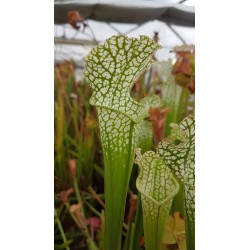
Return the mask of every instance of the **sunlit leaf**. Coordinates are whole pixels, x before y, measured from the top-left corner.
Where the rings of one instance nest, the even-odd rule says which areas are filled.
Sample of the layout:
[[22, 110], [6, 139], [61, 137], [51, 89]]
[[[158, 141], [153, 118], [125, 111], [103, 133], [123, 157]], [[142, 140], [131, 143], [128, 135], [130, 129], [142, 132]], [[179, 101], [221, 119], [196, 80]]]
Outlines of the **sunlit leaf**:
[[186, 250], [186, 242], [185, 227], [185, 223], [183, 217], [182, 219], [179, 212], [175, 212], [174, 215], [174, 223], [175, 221], [174, 230], [174, 234], [176, 238], [179, 248], [179, 250]]
[[186, 250], [186, 246], [185, 227], [185, 223], [183, 217], [182, 219], [179, 212], [174, 212], [173, 216], [171, 215], [167, 216], [164, 227], [164, 231], [163, 236], [162, 243], [167, 244], [173, 244], [178, 243], [179, 249], [182, 250]]
[[165, 244], [175, 244], [177, 242], [174, 234], [174, 228], [175, 224], [174, 219], [172, 215], [168, 215], [165, 222], [163, 234], [162, 243]]

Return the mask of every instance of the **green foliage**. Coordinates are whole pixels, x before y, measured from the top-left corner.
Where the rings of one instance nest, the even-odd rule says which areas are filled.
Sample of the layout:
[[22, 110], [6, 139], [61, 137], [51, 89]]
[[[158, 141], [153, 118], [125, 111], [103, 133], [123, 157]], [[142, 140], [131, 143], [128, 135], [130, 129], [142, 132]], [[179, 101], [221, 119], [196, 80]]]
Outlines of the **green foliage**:
[[[142, 104], [148, 105], [151, 108], [157, 107], [161, 107], [162, 106], [162, 102], [160, 97], [159, 96], [154, 94], [155, 95], [149, 96], [147, 96], [143, 98], [140, 102]], [[148, 117], [148, 114], [147, 115]]]
[[141, 123], [136, 125], [137, 137], [137, 148], [141, 148], [141, 149], [143, 153], [152, 148], [153, 144], [153, 131], [152, 124], [151, 122], [143, 119]]
[[57, 213], [56, 209], [54, 209], [55, 222], [57, 223], [59, 230], [63, 240], [63, 244], [59, 245], [55, 245], [55, 249], [63, 249], [70, 250], [69, 246], [71, 242], [72, 241], [67, 241], [62, 225]]
[[104, 44], [93, 49], [85, 59], [86, 67], [83, 73], [85, 77], [87, 77], [90, 82], [90, 86], [92, 87], [93, 93], [90, 99], [90, 104], [111, 109], [124, 114], [130, 118], [134, 123], [138, 123], [144, 116], [147, 112], [147, 107], [137, 102], [130, 97], [130, 90], [135, 80], [143, 70], [149, 66], [153, 61], [151, 56], [160, 46], [146, 36], [140, 36], [140, 39], [133, 38], [129, 38], [125, 36], [113, 36], [107, 40]]
[[104, 44], [93, 49], [85, 59], [86, 67], [83, 73], [85, 77], [89, 80], [93, 93], [90, 99], [90, 104], [97, 106], [98, 112], [104, 158], [104, 163], [105, 169], [104, 173], [105, 185], [105, 248], [110, 249], [117, 250], [121, 249], [121, 232], [125, 206], [127, 190], [133, 163], [136, 143], [135, 124], [140, 122], [147, 114], [148, 106], [137, 102], [131, 97], [129, 92], [135, 80], [143, 70], [149, 66], [152, 62], [152, 53], [161, 47], [146, 36], [140, 36], [140, 39], [130, 38], [123, 36], [114, 36], [106, 40]]
[[184, 89], [175, 83], [175, 81], [174, 77], [171, 73], [173, 68], [171, 59], [167, 61], [156, 64], [156, 68], [158, 73], [158, 77], [161, 84], [162, 101], [163, 107], [167, 107], [170, 108], [170, 112], [167, 115], [166, 123], [165, 136], [169, 136], [171, 129], [168, 125], [173, 122], [178, 123], [181, 121], [185, 111], [186, 105], [185, 101], [189, 96], [189, 92], [184, 91]]
[[[121, 248], [121, 242], [123, 250], [141, 250], [145, 238], [146, 250], [159, 248], [164, 226], [163, 217], [169, 213], [169, 209], [172, 203], [170, 213], [174, 215], [184, 212], [188, 249], [194, 249], [194, 186], [187, 181], [186, 171], [191, 167], [186, 158], [194, 162], [191, 154], [193, 145], [189, 144], [188, 126], [182, 123], [178, 125], [180, 121], [194, 110], [193, 96], [187, 88], [176, 85], [175, 80], [171, 73], [173, 68], [170, 61], [156, 63], [147, 68], [152, 62], [152, 55], [160, 46], [146, 36], [142, 36], [138, 39], [121, 36], [115, 36], [108, 39], [104, 44], [93, 49], [85, 60], [84, 81], [77, 82], [74, 76], [73, 64], [67, 62], [55, 67], [55, 211], [55, 248], [62, 249], [95, 249], [116, 250]], [[166, 139], [160, 144], [156, 153], [151, 150], [157, 146], [153, 132], [151, 119], [148, 112], [150, 107], [169, 107], [171, 111], [167, 115], [165, 133]], [[130, 202], [126, 202], [127, 191], [130, 196], [137, 194], [137, 202], [134, 206], [134, 214], [129, 217]], [[100, 225], [95, 229], [86, 224], [89, 218], [94, 216], [101, 221]], [[137, 160], [141, 170], [138, 178], [138, 167], [132, 168], [134, 161], [135, 148], [141, 148], [142, 156], [138, 152]], [[69, 159], [74, 159], [76, 178], [72, 179], [72, 174], [69, 170]], [[79, 219], [70, 209], [75, 206], [79, 206], [80, 225]], [[185, 172], [178, 171], [182, 164], [175, 159], [185, 160]], [[172, 180], [175, 186], [161, 186], [157, 189], [158, 185]], [[158, 211], [158, 217], [150, 217], [151, 208]], [[185, 249], [185, 232], [182, 228], [183, 241], [181, 249]], [[175, 196], [178, 184], [173, 176], [177, 177], [179, 184], [179, 193]], [[181, 208], [185, 198], [185, 210]], [[152, 179], [142, 182], [147, 176]], [[89, 192], [90, 185], [95, 194]], [[105, 208], [103, 202], [105, 189]], [[189, 146], [187, 151], [180, 151]], [[62, 193], [69, 193], [66, 198]], [[171, 233], [177, 232], [176, 227]]]
[[[179, 126], [174, 125], [174, 130], [170, 141], [164, 140], [160, 143], [159, 143], [157, 152], [163, 159], [166, 164], [171, 168], [173, 172], [179, 179], [184, 185], [184, 193], [186, 212], [186, 223], [188, 227], [186, 231], [190, 233], [190, 238], [188, 244], [190, 245], [188, 249], [194, 249], [195, 223], [195, 120], [191, 117], [187, 117], [181, 122]], [[176, 145], [173, 141], [174, 137], [181, 141]]]
[[152, 151], [148, 151], [142, 156], [139, 148], [136, 153], [137, 157], [135, 161], [138, 165], [140, 169], [140, 172], [136, 182], [136, 185], [141, 194], [143, 213], [145, 244], [147, 250], [160, 250], [161, 248], [163, 230], [166, 218], [169, 212], [172, 202], [173, 198], [178, 191], [179, 186], [177, 180], [176, 180], [168, 167], [163, 161], [158, 154]]
[[90, 112], [89, 105], [86, 105], [86, 96], [89, 91], [87, 86], [82, 83], [75, 80], [73, 66], [71, 62], [65, 62], [60, 65], [55, 67], [55, 105], [54, 109], [55, 115], [55, 164], [55, 173], [57, 177], [56, 184], [57, 189], [65, 188], [71, 181], [68, 166], [68, 160], [72, 158], [76, 159], [76, 171], [78, 182], [81, 176], [85, 176], [85, 184], [88, 185], [92, 184], [92, 177], [95, 154], [94, 144], [100, 144], [97, 131], [98, 124], [94, 114]]

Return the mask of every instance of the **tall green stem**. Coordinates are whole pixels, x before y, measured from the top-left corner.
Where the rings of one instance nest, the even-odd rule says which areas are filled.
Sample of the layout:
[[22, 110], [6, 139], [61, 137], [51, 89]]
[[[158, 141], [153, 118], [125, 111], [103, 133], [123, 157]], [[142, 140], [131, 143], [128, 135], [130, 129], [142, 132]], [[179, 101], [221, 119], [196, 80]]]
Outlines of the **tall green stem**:
[[116, 119], [114, 120], [110, 119], [115, 113], [111, 110], [100, 108], [98, 108], [99, 120], [101, 125], [108, 115], [109, 118], [109, 123], [105, 123], [101, 128], [101, 136], [104, 155], [105, 175], [105, 214], [106, 218], [105, 229], [105, 243], [106, 249], [120, 249], [121, 241], [121, 231], [123, 220], [128, 185], [134, 160], [135, 144], [135, 123], [123, 114], [116, 113]]
[[82, 230], [86, 238], [87, 244], [90, 250], [98, 250], [96, 245], [94, 241], [91, 237], [88, 231], [87, 225], [86, 222], [86, 218], [84, 210], [82, 203], [82, 201], [79, 188], [78, 185], [77, 179], [75, 178], [73, 178], [73, 182], [74, 188], [78, 202], [78, 204], [81, 204], [82, 222]]
[[142, 210], [141, 197], [140, 193], [138, 193], [138, 197], [137, 204], [136, 212], [135, 223], [134, 221], [135, 226], [134, 235], [132, 245], [132, 250], [141, 250], [140, 244], [140, 240], [143, 234], [143, 215]]
[[185, 224], [187, 248], [187, 250], [194, 250], [195, 248], [195, 225], [194, 218], [195, 220], [194, 209], [194, 196], [195, 192], [194, 187], [190, 187], [184, 186], [185, 210]]
[[135, 124], [140, 122], [144, 118], [148, 108], [146, 105], [140, 104], [131, 98], [130, 91], [134, 82], [140, 73], [152, 63], [152, 55], [160, 46], [146, 36], [140, 36], [140, 39], [130, 38], [121, 35], [119, 36], [114, 36], [106, 40], [104, 44], [93, 49], [85, 59], [86, 67], [83, 73], [90, 82], [93, 92], [90, 101], [90, 105], [97, 105], [99, 120], [104, 160], [105, 202], [105, 250], [121, 250], [121, 244], [122, 224], [124, 216], [126, 197], [135, 151]]
[[[56, 209], [54, 207], [54, 213], [56, 218], [56, 222], [57, 224], [62, 237], [64, 244], [67, 244], [67, 239], [65, 234], [61, 223], [59, 218], [58, 217]], [[67, 245], [65, 248], [66, 250], [70, 250], [70, 249]]]

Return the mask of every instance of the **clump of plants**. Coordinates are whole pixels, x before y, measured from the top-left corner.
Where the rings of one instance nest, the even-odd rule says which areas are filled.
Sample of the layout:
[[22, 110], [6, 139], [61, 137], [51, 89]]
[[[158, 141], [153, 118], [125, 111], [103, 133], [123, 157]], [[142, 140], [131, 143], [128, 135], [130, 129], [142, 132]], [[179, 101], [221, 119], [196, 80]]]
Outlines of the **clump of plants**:
[[[155, 51], [161, 48], [155, 41], [145, 36], [135, 39], [121, 35], [111, 37], [102, 45], [94, 48], [85, 59], [84, 79], [83, 83], [75, 83], [71, 67], [70, 74], [63, 78], [60, 74], [60, 68], [56, 67], [55, 118], [55, 176], [59, 182], [63, 182], [55, 196], [55, 232], [57, 237], [55, 248], [76, 249], [135, 250], [143, 249], [150, 250], [166, 249], [171, 246], [177, 249], [194, 249], [195, 218], [194, 213], [194, 113], [193, 94], [188, 86], [176, 85], [172, 62], [156, 62], [153, 58]], [[69, 97], [73, 94], [78, 97], [73, 101]]]

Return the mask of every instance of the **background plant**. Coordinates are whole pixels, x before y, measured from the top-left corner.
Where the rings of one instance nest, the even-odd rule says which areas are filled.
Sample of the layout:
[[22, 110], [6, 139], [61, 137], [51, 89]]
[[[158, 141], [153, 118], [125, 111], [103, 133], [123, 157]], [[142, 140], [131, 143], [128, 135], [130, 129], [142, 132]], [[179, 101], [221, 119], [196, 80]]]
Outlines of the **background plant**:
[[[191, 117], [186, 117], [179, 125], [175, 124], [172, 125], [173, 131], [170, 137], [166, 139], [159, 143], [157, 151], [167, 165], [171, 168], [173, 172], [181, 181], [184, 185], [184, 200], [185, 208], [186, 230], [188, 234], [187, 241], [187, 248], [191, 250], [195, 248], [195, 172], [194, 168], [195, 162], [195, 149], [194, 151], [195, 143], [195, 120]], [[175, 142], [179, 143], [176, 146]]]
[[[85, 78], [81, 81], [76, 81], [74, 74], [74, 66], [70, 61], [59, 65], [55, 65], [55, 208], [65, 234], [67, 241], [67, 246], [71, 249], [87, 249], [86, 238], [82, 233], [76, 222], [73, 218], [69, 208], [78, 203], [72, 179], [69, 168], [69, 159], [74, 159], [76, 164], [76, 177], [83, 206], [88, 230], [91, 238], [95, 241], [100, 250], [104, 248], [103, 244], [105, 239], [104, 232], [104, 207], [105, 199], [104, 195], [103, 160], [100, 138], [99, 126], [95, 107], [89, 105], [88, 101], [92, 92]], [[148, 69], [144, 70], [136, 80], [130, 92], [132, 98], [140, 102], [144, 97], [154, 99], [155, 94], [160, 102], [155, 106], [166, 108], [170, 108], [170, 112], [167, 114], [164, 132], [165, 137], [171, 135], [171, 130], [169, 116], [175, 109], [174, 104], [167, 105], [166, 93], [164, 87], [172, 76], [172, 70], [173, 64], [170, 61], [166, 62], [157, 62]], [[142, 215], [142, 208], [140, 202], [140, 196], [135, 186], [135, 181], [138, 175], [138, 168], [134, 165], [131, 175], [128, 190], [128, 194], [122, 231], [122, 244], [124, 249], [132, 249], [139, 250], [144, 245]], [[171, 246], [171, 248], [178, 247], [178, 239], [185, 243], [185, 234], [182, 229], [177, 226], [185, 222], [183, 220], [184, 214], [174, 203], [166, 220], [163, 236], [164, 247]], [[149, 116], [148, 114], [139, 125], [137, 141], [137, 147], [142, 148], [142, 153], [153, 149], [154, 134]], [[187, 88], [176, 85], [174, 77], [171, 83], [185, 91], [185, 98], [180, 97], [178, 101], [174, 102], [181, 111], [179, 116], [179, 120], [171, 120], [178, 123], [187, 116], [194, 113], [194, 94], [190, 92]], [[56, 247], [66, 248], [61, 233], [55, 220], [55, 241]], [[68, 205], [62, 200], [62, 195], [66, 193]], [[130, 197], [135, 197], [136, 203], [129, 203]], [[149, 106], [153, 106], [153, 102], [147, 101]], [[70, 108], [74, 102], [75, 108]], [[168, 67], [168, 71], [163, 69]], [[84, 149], [84, 143], [87, 150]], [[88, 160], [91, 164], [87, 164]], [[128, 216], [130, 211], [131, 216]], [[171, 240], [169, 235], [172, 235]], [[182, 249], [179, 243], [179, 248]], [[77, 130], [81, 131], [79, 134]]]

